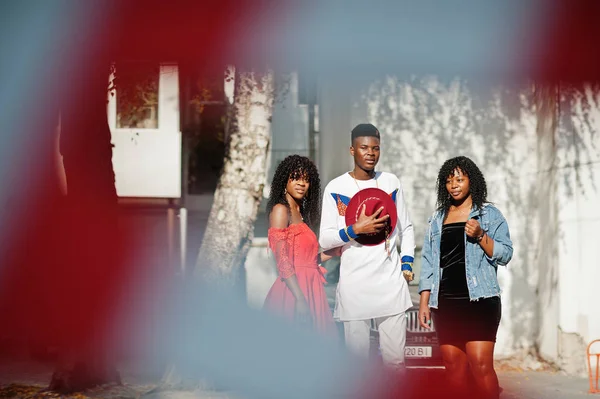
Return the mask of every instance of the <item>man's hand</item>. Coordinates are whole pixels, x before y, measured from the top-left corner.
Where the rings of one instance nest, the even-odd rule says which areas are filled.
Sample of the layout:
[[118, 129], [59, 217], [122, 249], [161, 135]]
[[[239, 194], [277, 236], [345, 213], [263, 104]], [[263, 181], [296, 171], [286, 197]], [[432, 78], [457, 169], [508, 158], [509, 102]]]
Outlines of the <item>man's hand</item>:
[[340, 257], [342, 253], [342, 247], [340, 246], [341, 247], [336, 247], [329, 250], [323, 251], [325, 255], [329, 256], [330, 257]]
[[[333, 258], [334, 257], [341, 257], [342, 251], [342, 247], [340, 246], [341, 247], [336, 247], [332, 249], [324, 251], [321, 252], [319, 257], [318, 258], [317, 263], [324, 263], [325, 262]], [[320, 262], [319, 262], [319, 258], [320, 258]]]
[[403, 274], [403, 275], [407, 282], [411, 282], [414, 278], [414, 273], [412, 267], [414, 258], [410, 256], [403, 256], [401, 260], [401, 270]]
[[353, 226], [354, 234], [373, 234], [378, 233], [383, 230], [386, 225], [387, 220], [389, 219], [389, 215], [386, 215], [378, 219], [379, 214], [383, 211], [384, 207], [379, 208], [376, 212], [369, 216], [367, 216], [365, 212], [367, 206], [363, 205], [358, 219]]

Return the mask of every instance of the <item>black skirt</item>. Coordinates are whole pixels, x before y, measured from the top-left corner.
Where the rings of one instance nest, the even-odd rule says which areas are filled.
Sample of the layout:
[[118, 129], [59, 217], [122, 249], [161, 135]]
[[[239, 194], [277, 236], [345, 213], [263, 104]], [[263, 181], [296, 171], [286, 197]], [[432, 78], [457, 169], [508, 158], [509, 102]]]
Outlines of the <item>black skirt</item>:
[[449, 299], [442, 296], [439, 298], [438, 309], [432, 309], [433, 321], [440, 345], [449, 344], [457, 346], [461, 346], [468, 342], [475, 341], [483, 341], [496, 342], [496, 337], [501, 317], [501, 300], [499, 296], [472, 301], [465, 299]]

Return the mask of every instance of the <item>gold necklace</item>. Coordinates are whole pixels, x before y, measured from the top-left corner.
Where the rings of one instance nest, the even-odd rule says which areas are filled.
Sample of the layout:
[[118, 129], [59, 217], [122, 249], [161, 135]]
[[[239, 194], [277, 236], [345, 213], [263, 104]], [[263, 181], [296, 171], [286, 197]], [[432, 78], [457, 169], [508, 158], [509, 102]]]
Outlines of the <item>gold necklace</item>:
[[471, 202], [470, 206], [466, 206], [462, 207], [454, 206], [455, 211], [457, 211], [462, 214], [463, 213], [469, 212], [471, 211], [473, 206]]
[[[352, 177], [356, 184], [359, 191], [361, 190], [360, 186], [358, 184], [357, 180], [354, 175], [354, 172], [350, 172], [350, 176]], [[378, 180], [375, 173], [375, 177], [372, 179], [374, 179], [376, 183], [376, 187], [379, 188], [378, 184]]]
[[463, 209], [455, 207], [455, 212], [459, 212], [457, 213], [462, 214], [469, 212], [470, 210], [466, 208]]

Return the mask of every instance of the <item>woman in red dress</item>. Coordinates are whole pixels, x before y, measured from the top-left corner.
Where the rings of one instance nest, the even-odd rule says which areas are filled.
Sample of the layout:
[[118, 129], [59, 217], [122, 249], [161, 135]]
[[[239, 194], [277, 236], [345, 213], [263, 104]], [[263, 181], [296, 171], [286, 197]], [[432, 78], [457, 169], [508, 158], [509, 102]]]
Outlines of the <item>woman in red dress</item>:
[[316, 166], [308, 158], [297, 155], [291, 155], [284, 159], [278, 166], [274, 176], [267, 208], [270, 225], [268, 232], [269, 246], [275, 255], [279, 276], [268, 293], [264, 305], [265, 309], [305, 326], [309, 325], [317, 331], [327, 335], [336, 335], [336, 329], [328, 303], [324, 286], [325, 280], [324, 275], [325, 269], [319, 264], [329, 259], [335, 254], [319, 253], [318, 239], [313, 231], [320, 219], [320, 180]]

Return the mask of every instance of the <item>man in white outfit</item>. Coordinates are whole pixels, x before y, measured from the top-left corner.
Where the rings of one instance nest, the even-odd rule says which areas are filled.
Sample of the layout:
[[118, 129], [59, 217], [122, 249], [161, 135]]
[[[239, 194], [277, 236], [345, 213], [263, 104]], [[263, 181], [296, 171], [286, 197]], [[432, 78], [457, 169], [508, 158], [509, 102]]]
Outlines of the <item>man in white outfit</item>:
[[[370, 328], [372, 320], [377, 325], [380, 337], [380, 348], [384, 363], [394, 368], [401, 368], [404, 364], [404, 351], [406, 339], [406, 312], [412, 305], [407, 280], [412, 280], [412, 266], [415, 248], [413, 227], [408, 214], [400, 181], [394, 174], [374, 171], [380, 156], [380, 133], [372, 124], [361, 124], [352, 129], [350, 153], [354, 159], [354, 169], [332, 180], [324, 191], [319, 245], [325, 250], [341, 247], [340, 277], [337, 289], [334, 318], [344, 323], [345, 341], [350, 350], [364, 358], [368, 358], [370, 342]], [[395, 212], [389, 212], [381, 207], [370, 214], [363, 208], [352, 212], [358, 216], [347, 225], [346, 211], [351, 200], [359, 191], [374, 188], [385, 191], [395, 205]], [[389, 224], [390, 213], [397, 214], [397, 222]], [[401, 256], [397, 250], [398, 242], [401, 247]], [[395, 226], [391, 232], [391, 225]]]

